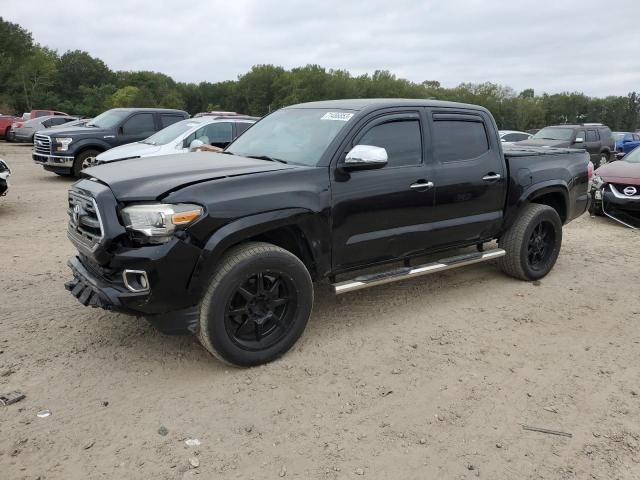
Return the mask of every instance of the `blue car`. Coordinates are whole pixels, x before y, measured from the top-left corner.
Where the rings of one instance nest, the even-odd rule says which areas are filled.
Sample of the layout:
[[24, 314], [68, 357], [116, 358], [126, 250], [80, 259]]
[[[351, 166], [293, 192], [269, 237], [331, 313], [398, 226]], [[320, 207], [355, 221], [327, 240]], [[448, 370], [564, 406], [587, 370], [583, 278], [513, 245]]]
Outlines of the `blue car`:
[[628, 153], [640, 145], [640, 135], [636, 133], [626, 132], [612, 132], [615, 140], [615, 149], [617, 153], [617, 157], [620, 158]]

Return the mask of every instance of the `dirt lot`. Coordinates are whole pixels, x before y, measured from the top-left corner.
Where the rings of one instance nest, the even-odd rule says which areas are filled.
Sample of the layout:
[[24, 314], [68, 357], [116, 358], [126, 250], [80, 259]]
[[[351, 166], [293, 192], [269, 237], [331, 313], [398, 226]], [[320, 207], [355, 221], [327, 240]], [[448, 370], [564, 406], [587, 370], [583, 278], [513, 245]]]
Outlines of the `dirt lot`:
[[[0, 143], [0, 155], [13, 167], [13, 189], [0, 203], [0, 394], [19, 388], [27, 399], [0, 410], [0, 477], [4, 479], [107, 479], [254, 478], [346, 479], [350, 478], [623, 479], [640, 478], [640, 294], [640, 251], [637, 233], [603, 219], [581, 218], [566, 227], [563, 250], [554, 271], [537, 286], [505, 277], [489, 264], [359, 292], [337, 299], [320, 289], [309, 327], [298, 345], [284, 358], [268, 366], [247, 370], [232, 369], [215, 361], [190, 337], [164, 337], [143, 320], [83, 307], [62, 288], [69, 275], [65, 262], [74, 251], [65, 234], [65, 200], [70, 180], [47, 173], [30, 161], [30, 147]], [[522, 424], [573, 433], [572, 438], [523, 430]], [[185, 439], [198, 438], [200, 446], [186, 446]], [[35, 414], [45, 408], [52, 412], [46, 419]]]

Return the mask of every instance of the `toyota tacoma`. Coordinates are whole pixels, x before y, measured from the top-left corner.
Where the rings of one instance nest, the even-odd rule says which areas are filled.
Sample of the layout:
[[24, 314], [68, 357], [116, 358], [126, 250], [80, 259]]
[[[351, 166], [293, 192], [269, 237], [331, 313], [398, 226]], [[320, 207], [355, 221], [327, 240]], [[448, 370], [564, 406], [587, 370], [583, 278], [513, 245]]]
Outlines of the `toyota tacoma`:
[[488, 110], [477, 106], [428, 100], [360, 99], [308, 103], [284, 108], [265, 117], [220, 153], [189, 153], [103, 165], [86, 169], [68, 193], [68, 236], [79, 252], [68, 262], [74, 276], [65, 287], [83, 304], [145, 317], [165, 332], [192, 332], [210, 353], [231, 365], [250, 366], [268, 362], [289, 351], [304, 330], [313, 307], [314, 285], [325, 279], [336, 294], [494, 259], [507, 275], [527, 281], [541, 279], [552, 269], [560, 251], [563, 225], [584, 213], [588, 206], [589, 154], [581, 150], [527, 147], [503, 150], [495, 122]]

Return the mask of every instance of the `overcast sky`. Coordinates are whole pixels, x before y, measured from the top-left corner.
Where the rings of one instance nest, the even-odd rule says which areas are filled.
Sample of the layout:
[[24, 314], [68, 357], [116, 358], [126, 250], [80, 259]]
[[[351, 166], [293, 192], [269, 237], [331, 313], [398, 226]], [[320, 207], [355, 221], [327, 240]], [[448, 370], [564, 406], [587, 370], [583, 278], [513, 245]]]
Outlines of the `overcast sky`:
[[0, 0], [0, 15], [30, 30], [36, 41], [61, 53], [69, 49], [82, 49], [102, 59], [114, 70], [151, 70], [165, 73], [180, 81], [201, 82], [234, 79], [257, 63], [272, 63], [288, 68], [313, 63], [358, 74], [384, 69], [414, 81], [437, 80], [449, 88], [463, 82], [493, 81], [520, 90], [531, 87], [537, 92], [581, 91], [594, 96], [620, 95], [640, 88], [640, 0], [538, 0], [534, 1], [458, 0], [321, 0], [312, 2], [300, 0], [127, 0], [67, 0], [61, 3], [48, 0]]

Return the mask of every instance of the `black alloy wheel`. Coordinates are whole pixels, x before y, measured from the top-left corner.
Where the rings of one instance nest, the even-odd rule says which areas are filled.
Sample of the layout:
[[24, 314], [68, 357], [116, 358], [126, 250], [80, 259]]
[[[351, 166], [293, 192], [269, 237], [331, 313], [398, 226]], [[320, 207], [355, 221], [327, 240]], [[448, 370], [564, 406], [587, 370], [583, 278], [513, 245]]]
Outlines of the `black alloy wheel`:
[[544, 270], [546, 267], [553, 253], [555, 245], [555, 229], [552, 223], [546, 221], [542, 221], [535, 227], [531, 233], [528, 244], [527, 256], [530, 268], [533, 270]]
[[262, 271], [254, 274], [239, 284], [227, 303], [225, 313], [225, 327], [232, 341], [242, 348], [249, 350], [258, 350], [269, 348], [279, 342], [286, 334], [292, 322], [296, 306], [295, 289], [290, 278], [279, 273], [268, 271]]

